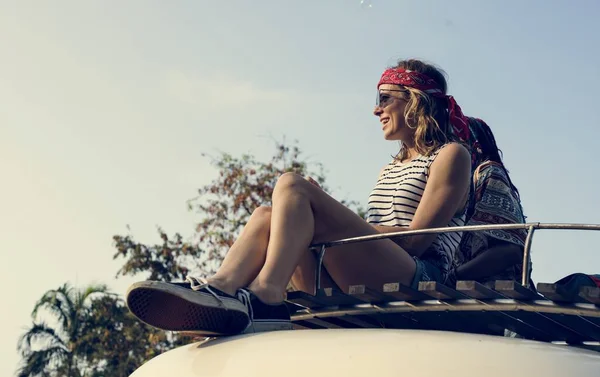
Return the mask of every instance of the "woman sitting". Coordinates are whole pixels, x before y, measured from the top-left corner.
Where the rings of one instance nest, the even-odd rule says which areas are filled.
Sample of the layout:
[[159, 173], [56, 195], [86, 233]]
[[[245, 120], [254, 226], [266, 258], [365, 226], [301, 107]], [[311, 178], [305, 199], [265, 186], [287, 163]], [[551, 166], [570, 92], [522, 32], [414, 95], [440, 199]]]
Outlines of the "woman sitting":
[[[522, 208], [519, 193], [511, 180], [508, 172], [502, 161], [501, 152], [498, 148], [493, 134], [489, 126], [480, 119], [469, 118], [471, 134], [474, 141], [472, 146], [477, 166], [473, 175], [474, 190], [470, 208], [467, 213], [467, 225], [483, 225], [524, 223], [525, 219]], [[523, 254], [523, 250], [527, 232], [523, 228], [514, 230], [489, 230], [465, 233], [462, 240], [459, 252], [456, 253], [454, 275], [449, 283], [453, 280], [476, 280], [484, 283], [499, 280], [521, 280]]]
[[[292, 280], [294, 286], [307, 292], [314, 292], [316, 259], [308, 248], [312, 243], [373, 234], [437, 227], [464, 225], [466, 204], [469, 192], [471, 172], [471, 154], [459, 140], [468, 138], [469, 133], [467, 120], [452, 97], [446, 95], [447, 85], [443, 74], [436, 68], [417, 60], [406, 60], [384, 71], [377, 86], [378, 96], [374, 111], [386, 140], [402, 142], [400, 152], [382, 171], [369, 199], [367, 220], [363, 219], [305, 178], [289, 173], [281, 176], [274, 189], [271, 208], [263, 207], [257, 208], [215, 275], [206, 280], [190, 277], [186, 283], [171, 283], [147, 281], [134, 284], [128, 291], [127, 302], [130, 309], [141, 321], [161, 329], [175, 331], [190, 331], [207, 335], [221, 335], [291, 328], [290, 317], [284, 302], [286, 285]], [[461, 238], [461, 233], [436, 235], [432, 234], [343, 245], [329, 249], [325, 255], [324, 266], [334, 283], [346, 290], [350, 284], [364, 284], [379, 290], [385, 283], [396, 282], [415, 287], [423, 280], [445, 281]]]

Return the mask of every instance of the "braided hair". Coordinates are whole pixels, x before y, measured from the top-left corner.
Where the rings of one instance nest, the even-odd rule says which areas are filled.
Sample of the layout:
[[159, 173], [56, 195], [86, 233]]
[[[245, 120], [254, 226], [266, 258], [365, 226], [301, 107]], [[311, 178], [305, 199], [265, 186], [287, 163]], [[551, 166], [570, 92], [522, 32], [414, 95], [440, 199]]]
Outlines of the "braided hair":
[[[502, 160], [502, 152], [497, 146], [495, 138], [489, 126], [483, 120], [476, 118], [468, 117], [470, 133], [471, 135], [470, 146], [473, 152], [473, 160], [472, 168], [474, 173], [478, 166], [487, 161], [493, 162], [500, 166], [504, 171], [511, 189], [515, 195], [524, 219], [527, 217], [524, 214], [519, 191], [513, 183], [510, 177], [509, 172], [506, 168]], [[469, 221], [475, 210], [476, 201], [475, 194], [475, 184], [471, 179], [471, 188], [469, 198], [469, 203], [466, 212], [466, 220]]]
[[469, 125], [472, 137], [474, 139], [472, 147], [475, 153], [476, 164], [475, 168], [486, 161], [491, 161], [500, 165], [505, 172], [511, 188], [515, 193], [518, 199], [520, 200], [520, 195], [518, 190], [511, 180], [508, 169], [505, 166], [502, 160], [502, 152], [498, 147], [494, 136], [490, 128], [483, 120], [476, 118], [469, 118]]

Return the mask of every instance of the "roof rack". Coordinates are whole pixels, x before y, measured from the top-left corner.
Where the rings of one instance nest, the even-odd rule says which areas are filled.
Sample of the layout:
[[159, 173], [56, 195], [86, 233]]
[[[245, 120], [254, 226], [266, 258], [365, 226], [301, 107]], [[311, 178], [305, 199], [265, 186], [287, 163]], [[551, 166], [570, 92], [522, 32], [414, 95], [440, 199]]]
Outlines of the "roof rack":
[[[543, 229], [600, 230], [600, 224], [555, 224], [531, 223], [523, 224], [468, 226], [417, 230], [351, 238], [312, 245], [311, 249], [318, 252], [317, 278], [315, 295], [299, 291], [288, 292], [287, 301], [295, 327], [299, 329], [342, 328], [372, 328], [377, 327], [401, 329], [441, 330], [504, 336], [506, 330], [512, 331], [521, 338], [566, 344], [600, 351], [600, 287], [583, 287], [575, 294], [569, 294], [556, 285], [548, 283], [537, 283], [537, 292], [529, 287], [530, 251], [534, 230]], [[484, 285], [475, 281], [458, 281], [454, 288], [435, 282], [423, 281], [414, 289], [397, 282], [391, 282], [381, 287], [371, 287], [359, 284], [350, 286], [344, 293], [335, 288], [321, 288], [320, 274], [323, 258], [327, 248], [345, 244], [394, 237], [405, 237], [417, 234], [482, 231], [492, 229], [528, 229], [528, 235], [524, 247], [523, 278], [521, 283], [514, 281], [495, 281]]]

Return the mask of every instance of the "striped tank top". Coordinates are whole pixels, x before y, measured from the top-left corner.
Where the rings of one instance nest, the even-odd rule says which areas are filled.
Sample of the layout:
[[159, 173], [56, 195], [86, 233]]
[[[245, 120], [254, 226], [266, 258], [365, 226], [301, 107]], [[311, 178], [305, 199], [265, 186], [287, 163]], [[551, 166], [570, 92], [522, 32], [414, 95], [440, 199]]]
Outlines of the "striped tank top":
[[[367, 213], [367, 222], [374, 225], [408, 227], [413, 219], [428, 180], [430, 166], [437, 156], [443, 145], [430, 156], [419, 156], [406, 164], [394, 160], [385, 167], [369, 197]], [[444, 279], [451, 267], [453, 258], [461, 240], [462, 232], [458, 233], [440, 233], [421, 258], [430, 262], [440, 268]], [[466, 223], [464, 211], [452, 218], [447, 226], [462, 226]]]

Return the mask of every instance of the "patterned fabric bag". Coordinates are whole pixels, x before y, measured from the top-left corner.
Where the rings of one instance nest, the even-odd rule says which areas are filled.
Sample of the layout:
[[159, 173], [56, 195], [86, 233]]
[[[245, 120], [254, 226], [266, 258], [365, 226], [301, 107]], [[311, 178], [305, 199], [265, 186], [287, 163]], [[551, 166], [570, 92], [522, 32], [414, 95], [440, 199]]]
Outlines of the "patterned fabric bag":
[[[518, 196], [512, 189], [505, 170], [500, 164], [487, 160], [476, 168], [473, 175], [473, 189], [467, 216], [467, 225], [480, 225], [524, 223], [525, 219]], [[471, 260], [487, 249], [502, 241], [523, 246], [528, 232], [522, 228], [518, 230], [488, 230], [476, 232], [466, 232], [462, 239], [460, 249], [454, 261], [456, 266]], [[520, 280], [522, 267], [522, 262], [509, 268], [500, 274], [490, 277], [485, 280]]]

